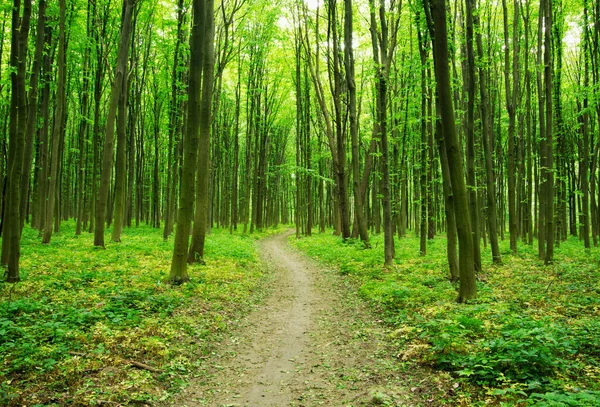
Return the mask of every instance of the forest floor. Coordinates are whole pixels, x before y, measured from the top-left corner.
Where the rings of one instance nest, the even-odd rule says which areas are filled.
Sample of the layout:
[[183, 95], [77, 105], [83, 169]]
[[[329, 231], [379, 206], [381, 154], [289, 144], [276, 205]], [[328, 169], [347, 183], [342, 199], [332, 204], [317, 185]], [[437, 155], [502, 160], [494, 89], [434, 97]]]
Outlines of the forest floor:
[[388, 331], [346, 281], [338, 274], [318, 264], [288, 245], [289, 232], [269, 237], [260, 242], [260, 253], [265, 266], [270, 269], [272, 279], [265, 302], [257, 305], [237, 330], [217, 351], [209, 362], [210, 367], [205, 376], [192, 382], [173, 404], [180, 406], [344, 406], [389, 405], [399, 406], [420, 404], [437, 405], [431, 391], [444, 393], [443, 388], [430, 388], [436, 381], [430, 381], [425, 392], [418, 382], [425, 382], [425, 370], [419, 374], [419, 369], [408, 375], [387, 344]]
[[121, 244], [108, 242], [106, 249], [94, 249], [92, 233], [74, 237], [75, 223], [66, 221], [49, 245], [41, 245], [37, 230], [24, 228], [20, 284], [0, 283], [0, 406], [73, 406], [297, 406], [525, 406], [600, 406], [600, 249], [583, 250], [583, 243], [573, 236], [556, 248], [556, 262], [548, 267], [537, 259], [536, 245], [520, 244], [518, 254], [511, 254], [507, 240], [501, 242], [503, 265], [492, 265], [489, 246], [482, 249], [483, 271], [477, 275], [478, 298], [466, 304], [455, 303], [457, 285], [449, 283], [445, 238], [442, 234], [427, 242], [427, 256], [419, 256], [419, 239], [412, 234], [397, 240], [395, 265], [383, 268], [383, 236], [373, 234], [369, 251], [357, 240], [344, 240], [328, 232], [298, 239], [283, 229], [271, 229], [251, 235], [214, 228], [207, 242], [206, 265], [190, 265], [191, 282], [174, 287], [166, 283], [172, 252], [172, 241], [163, 241], [161, 230], [145, 226], [125, 229]]

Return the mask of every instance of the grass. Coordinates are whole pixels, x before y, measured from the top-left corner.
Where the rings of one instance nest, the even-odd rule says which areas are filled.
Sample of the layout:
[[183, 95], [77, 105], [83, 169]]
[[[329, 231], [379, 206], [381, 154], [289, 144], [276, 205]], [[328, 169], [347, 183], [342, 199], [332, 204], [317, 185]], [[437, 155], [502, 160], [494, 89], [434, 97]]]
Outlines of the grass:
[[[86, 234], [74, 238], [74, 224], [67, 221], [49, 245], [42, 245], [36, 231], [26, 227], [22, 241], [21, 282], [17, 284], [0, 283], [0, 406], [82, 406], [125, 403], [141, 405], [169, 398], [183, 387], [192, 376], [201, 374], [205, 360], [221, 338], [260, 295], [264, 275], [258, 261], [255, 241], [264, 234], [247, 235], [231, 234], [226, 230], [214, 230], [207, 241], [207, 266], [190, 266], [190, 283], [175, 287], [166, 284], [172, 253], [172, 240], [163, 242], [161, 230], [144, 227], [125, 229], [121, 243], [108, 243], [106, 250], [93, 247], [93, 236]], [[130, 361], [146, 364], [159, 372], [132, 367]]]
[[537, 258], [536, 246], [519, 245], [519, 255], [510, 255], [508, 241], [500, 242], [504, 264], [499, 266], [492, 265], [490, 248], [483, 250], [484, 271], [478, 275], [478, 298], [466, 304], [456, 304], [457, 287], [449, 283], [445, 237], [438, 237], [428, 242], [427, 256], [419, 257], [419, 240], [413, 236], [396, 241], [396, 262], [391, 269], [383, 269], [383, 236], [373, 236], [373, 249], [366, 251], [358, 241], [345, 242], [329, 233], [290, 241], [297, 247], [323, 263], [331, 265], [353, 282], [360, 295], [370, 302], [391, 330], [389, 341], [410, 373], [415, 366], [429, 368], [440, 377], [446, 377], [450, 389], [447, 400], [435, 400], [440, 404], [473, 406], [482, 405], [592, 406], [600, 404], [600, 253], [598, 249], [584, 250], [583, 243], [573, 237], [556, 249], [556, 263], [546, 267]]

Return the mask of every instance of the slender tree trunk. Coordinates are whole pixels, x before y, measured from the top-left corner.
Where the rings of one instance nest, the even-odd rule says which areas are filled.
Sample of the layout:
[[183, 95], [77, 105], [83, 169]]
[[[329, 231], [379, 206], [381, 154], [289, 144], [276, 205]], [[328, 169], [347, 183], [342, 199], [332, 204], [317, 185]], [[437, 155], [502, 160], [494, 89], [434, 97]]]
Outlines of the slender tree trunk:
[[[583, 88], [584, 96], [582, 117], [581, 115], [583, 142], [582, 157], [580, 170], [582, 199], [583, 221], [583, 231], [584, 247], [588, 250], [591, 246], [590, 238], [589, 195], [589, 188], [588, 175], [590, 150], [589, 131], [589, 103], [587, 94], [589, 87], [589, 80], [588, 45], [587, 0], [584, 4], [584, 29], [583, 50], [584, 78]], [[560, 59], [560, 50], [557, 50]]]
[[[383, 208], [384, 248], [384, 264], [388, 266], [392, 265], [395, 253], [393, 228], [392, 223], [391, 194], [389, 163], [389, 153], [387, 123], [387, 100], [388, 82], [391, 65], [395, 50], [399, 21], [399, 17], [401, 13], [401, 2], [397, 4], [398, 9], [386, 11], [384, 0], [380, 1], [378, 9], [379, 25], [377, 21], [374, 0], [370, 0], [370, 27], [373, 52], [373, 57], [376, 67], [375, 79], [376, 83], [376, 133], [380, 143], [381, 151], [380, 163], [382, 175], [381, 184]], [[391, 27], [387, 25], [388, 11], [394, 16]]]
[[[39, 162], [36, 162], [38, 175], [37, 196], [37, 201], [34, 209], [37, 213], [36, 217], [37, 221], [32, 225], [40, 231], [40, 236], [42, 236], [45, 225], [47, 198], [49, 162], [49, 124], [50, 84], [52, 80], [52, 56], [49, 51], [43, 57], [44, 85], [42, 89], [40, 112], [42, 123], [38, 136]], [[47, 28], [45, 35], [46, 47], [51, 43], [51, 30]]]
[[537, 81], [539, 128], [540, 141], [539, 146], [539, 166], [541, 169], [538, 184], [538, 219], [537, 223], [538, 239], [538, 255], [541, 260], [545, 260], [546, 254], [546, 209], [547, 201], [545, 192], [547, 187], [546, 182], [545, 169], [547, 165], [547, 143], [545, 125], [546, 127], [544, 101], [545, 94], [543, 85], [542, 74], [542, 59], [543, 29], [545, 10], [545, 2], [550, 0], [540, 0], [538, 31], [537, 56]]
[[45, 0], [40, 0], [38, 6], [38, 18], [36, 32], [35, 51], [31, 75], [29, 82], [29, 91], [27, 111], [27, 123], [25, 139], [25, 145], [22, 180], [21, 182], [20, 225], [21, 231], [24, 227], [29, 200], [30, 183], [34, 141], [34, 134], [36, 130], [38, 105], [38, 78], [41, 70], [42, 56], [45, 41], [46, 23], [46, 4]]
[[450, 278], [452, 282], [459, 281], [459, 262], [456, 249], [457, 245], [457, 235], [454, 202], [450, 172], [450, 166], [448, 161], [440, 114], [439, 100], [436, 93], [436, 111], [438, 114], [436, 121], [436, 126], [435, 133], [438, 146], [442, 173], [443, 191], [445, 204], [447, 244], [447, 255], [450, 273]]
[[238, 64], [238, 75], [236, 89], [235, 125], [234, 136], [234, 149], [232, 183], [232, 187], [231, 226], [230, 231], [237, 230], [237, 225], [239, 221], [239, 212], [238, 191], [239, 185], [238, 180], [239, 174], [239, 122], [241, 98], [241, 71]]
[[333, 88], [332, 86], [335, 123], [334, 128], [335, 139], [334, 143], [336, 153], [334, 159], [334, 165], [336, 180], [337, 202], [339, 213], [339, 223], [341, 227], [340, 231], [343, 239], [351, 238], [348, 198], [347, 189], [346, 158], [346, 135], [342, 128], [342, 118], [343, 114], [341, 105], [342, 89], [340, 55], [341, 48], [339, 44], [339, 39], [337, 23], [337, 16], [336, 12], [337, 4], [336, 0], [327, 0], [328, 22], [328, 31], [332, 45], [331, 55], [332, 55], [332, 64]]
[[295, 217], [295, 222], [296, 237], [298, 240], [301, 236], [301, 183], [301, 176], [300, 172], [301, 164], [300, 146], [301, 142], [301, 134], [303, 125], [302, 121], [306, 119], [303, 115], [301, 81], [301, 57], [300, 53], [301, 47], [299, 42], [299, 38], [296, 38], [295, 69], [295, 83], [296, 105], [296, 118], [295, 147], [296, 155], [295, 188], [295, 204], [296, 210], [294, 211]]
[[469, 211], [473, 235], [474, 259], [474, 263], [475, 271], [481, 271], [480, 231], [479, 220], [479, 211], [477, 199], [477, 188], [475, 176], [475, 148], [474, 125], [475, 97], [475, 61], [473, 44], [474, 40], [472, 10], [467, 4], [466, 32], [467, 68], [465, 79], [468, 99], [467, 103], [466, 126], [466, 156], [467, 183], [469, 202]]
[[369, 248], [370, 246], [368, 231], [368, 226], [365, 217], [363, 199], [360, 190], [360, 165], [358, 133], [358, 125], [356, 99], [355, 67], [354, 60], [352, 40], [353, 34], [353, 25], [352, 0], [344, 0], [345, 9], [344, 28], [344, 48], [346, 80], [349, 96], [349, 103], [348, 107], [349, 111], [351, 141], [352, 145], [352, 169], [353, 183], [354, 211], [357, 222], [358, 229], [358, 233], [365, 247]]
[[418, 34], [419, 46], [419, 51], [421, 63], [421, 109], [420, 132], [420, 141], [418, 150], [420, 153], [420, 206], [420, 221], [419, 226], [420, 230], [419, 234], [420, 240], [420, 255], [425, 257], [427, 244], [427, 202], [429, 198], [427, 187], [427, 95], [427, 84], [426, 80], [427, 64], [427, 50], [425, 44], [424, 32], [423, 34], [419, 28]]
[[210, 161], [210, 143], [212, 96], [214, 73], [214, 61], [215, 57], [214, 46], [214, 0], [205, 0], [205, 28], [203, 40], [204, 49], [202, 79], [202, 96], [200, 112], [199, 135], [196, 194], [196, 211], [194, 217], [194, 224], [192, 240], [187, 261], [191, 264], [197, 261], [203, 263], [206, 236], [209, 217], [209, 202], [210, 196], [209, 191]]
[[[158, 91], [158, 83], [155, 88], [153, 112], [154, 120], [154, 159], [153, 174], [152, 193], [152, 226], [157, 229], [160, 228], [161, 213], [160, 208], [160, 176], [159, 172], [160, 160], [159, 144], [160, 126], [160, 119], [162, 108], [162, 100], [160, 99], [160, 95]], [[157, 78], [155, 74], [153, 78]]]
[[492, 149], [490, 139], [492, 135], [490, 124], [490, 119], [488, 113], [489, 106], [488, 97], [487, 72], [483, 64], [485, 59], [483, 47], [479, 16], [475, 4], [474, 0], [467, 0], [466, 4], [467, 16], [467, 21], [473, 19], [473, 28], [476, 33], [476, 38], [477, 50], [479, 61], [479, 85], [480, 95], [482, 127], [482, 135], [484, 151], [486, 172], [486, 184], [487, 224], [489, 232], [493, 263], [501, 264], [501, 257], [498, 240], [497, 227], [496, 191], [495, 182], [496, 175], [494, 169], [492, 157]]
[[25, 152], [27, 109], [26, 90], [25, 85], [27, 48], [31, 10], [31, 0], [25, 0], [23, 4], [23, 15], [20, 17], [21, 7], [21, 0], [14, 0], [12, 14], [12, 33], [10, 63], [12, 70], [10, 75], [12, 88], [11, 95], [9, 132], [10, 142], [8, 156], [8, 178], [7, 195], [4, 218], [2, 246], [2, 264], [7, 265], [6, 282], [20, 282], [20, 246], [21, 236], [20, 217], [21, 195], [21, 181], [23, 174], [23, 160]]
[[424, 7], [433, 40], [433, 50], [435, 70], [435, 75], [441, 110], [441, 119], [448, 161], [454, 163], [450, 168], [450, 175], [455, 205], [455, 215], [459, 245], [459, 267], [460, 281], [458, 302], [463, 302], [476, 297], [477, 291], [475, 280], [473, 250], [473, 243], [469, 213], [467, 195], [462, 163], [463, 162], [459, 140], [456, 130], [448, 63], [448, 43], [446, 23], [446, 9], [444, 0], [425, 0]]
[[60, 146], [64, 141], [64, 134], [63, 125], [66, 113], [66, 42], [66, 17], [65, 0], [60, 0], [60, 27], [57, 62], [58, 68], [57, 98], [52, 135], [52, 148], [51, 161], [48, 185], [48, 198], [42, 243], [48, 244], [51, 240], [52, 232], [52, 220], [54, 215], [55, 203], [57, 195], [57, 182], [59, 174], [59, 164], [61, 160]]
[[104, 247], [104, 236], [105, 222], [111, 174], [113, 164], [114, 142], [115, 120], [121, 94], [124, 90], [123, 88], [124, 78], [126, 74], [130, 36], [131, 38], [133, 0], [123, 0], [123, 15], [115, 72], [111, 92], [111, 96], [108, 108], [101, 175], [95, 211], [95, 223], [94, 246]]
[[511, 65], [508, 25], [508, 13], [506, 4], [506, 0], [503, 0], [504, 36], [504, 53], [505, 55], [504, 66], [506, 97], [506, 104], [509, 117], [508, 130], [508, 144], [507, 148], [508, 162], [508, 201], [510, 246], [512, 253], [517, 253], [517, 237], [518, 233], [517, 224], [517, 206], [516, 173], [515, 154], [516, 150], [515, 143], [515, 127], [517, 94], [519, 90], [519, 37], [518, 33], [519, 11], [519, 4], [518, 0], [514, 1], [513, 37], [512, 82], [513, 87], [511, 91], [510, 73]]
[[[86, 45], [84, 53], [83, 70], [83, 84], [81, 106], [81, 112], [82, 116], [79, 128], [79, 132], [77, 181], [77, 216], [76, 231], [75, 233], [78, 237], [82, 231], [84, 214], [85, 194], [84, 189], [86, 174], [86, 165], [85, 142], [88, 131], [89, 95], [90, 53], [90, 46]], [[88, 3], [87, 18], [87, 34], [88, 40], [90, 39], [91, 23], [92, 18], [91, 11], [91, 5]]]
[[184, 155], [181, 183], [181, 190], [174, 247], [174, 251], [169, 279], [173, 284], [180, 284], [190, 279], [187, 270], [188, 246], [192, 219], [195, 194], [195, 178], [198, 159], [199, 132], [201, 108], [201, 100], [200, 96], [203, 66], [205, 25], [207, 4], [205, 0], [193, 0], [192, 10], [193, 14], [193, 22], [190, 39], [189, 79], [188, 84], [188, 119], [183, 147]]
[[126, 147], [127, 139], [126, 135], [127, 113], [128, 77], [126, 73], [122, 78], [122, 91], [118, 103], [117, 130], [117, 147], [115, 171], [115, 200], [114, 221], [111, 240], [115, 242], [121, 242], [121, 236], [123, 227], [125, 212], [126, 165]]
[[180, 106], [179, 96], [180, 92], [178, 82], [181, 78], [180, 69], [182, 61], [180, 59], [180, 49], [184, 41], [183, 26], [185, 12], [183, 0], [178, 0], [177, 11], [177, 37], [175, 45], [173, 65], [171, 80], [171, 96], [169, 114], [169, 135], [168, 158], [167, 187], [165, 211], [165, 221], [163, 235], [165, 241], [171, 234], [173, 229], [175, 210], [175, 193], [176, 187], [174, 181], [175, 175], [178, 171], [177, 164], [178, 158], [177, 143], [179, 124], [184, 118], [179, 117], [182, 113]]
[[545, 190], [540, 191], [545, 194], [546, 244], [546, 255], [544, 260], [547, 265], [553, 263], [554, 243], [554, 195], [553, 150], [553, 127], [552, 72], [552, 40], [551, 36], [553, 20], [552, 19], [552, 0], [544, 0], [545, 13], [544, 32], [544, 76], [545, 98], [545, 115], [546, 123], [545, 127], [546, 143], [546, 163], [544, 172], [545, 178]]

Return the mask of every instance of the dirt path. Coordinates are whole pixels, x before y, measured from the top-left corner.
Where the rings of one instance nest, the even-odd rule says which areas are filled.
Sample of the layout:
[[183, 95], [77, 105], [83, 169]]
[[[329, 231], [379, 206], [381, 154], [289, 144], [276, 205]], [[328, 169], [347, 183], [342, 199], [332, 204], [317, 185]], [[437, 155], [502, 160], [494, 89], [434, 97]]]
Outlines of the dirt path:
[[290, 232], [265, 239], [260, 244], [263, 260], [273, 273], [272, 290], [265, 302], [251, 312], [238, 332], [227, 341], [213, 359], [207, 375], [191, 385], [175, 405], [184, 406], [353, 406], [393, 403], [398, 406], [400, 400], [407, 398], [405, 390], [396, 386], [402, 380], [395, 376], [396, 368], [382, 345], [385, 333], [373, 317], [364, 310], [364, 305], [353, 295], [340, 278], [329, 271], [321, 269], [305, 256], [294, 251], [286, 242]]

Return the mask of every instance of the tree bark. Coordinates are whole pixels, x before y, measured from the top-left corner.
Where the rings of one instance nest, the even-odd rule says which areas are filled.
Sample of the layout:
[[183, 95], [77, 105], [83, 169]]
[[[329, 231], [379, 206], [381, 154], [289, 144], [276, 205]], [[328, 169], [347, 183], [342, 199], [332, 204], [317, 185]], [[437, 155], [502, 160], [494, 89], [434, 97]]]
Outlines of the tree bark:
[[125, 212], [126, 165], [126, 148], [127, 138], [126, 133], [127, 115], [128, 77], [126, 73], [122, 78], [122, 89], [118, 104], [117, 129], [117, 148], [115, 168], [115, 199], [114, 222], [111, 236], [111, 240], [115, 242], [121, 242], [121, 236], [123, 227]]
[[457, 234], [453, 193], [450, 172], [450, 166], [448, 160], [440, 114], [439, 99], [436, 94], [436, 110], [438, 114], [436, 121], [436, 126], [435, 133], [439, 151], [441, 167], [444, 198], [445, 204], [447, 244], [447, 256], [450, 274], [450, 279], [453, 283], [459, 281], [460, 274], [459, 261], [456, 250], [457, 244]]
[[352, 149], [352, 169], [353, 183], [354, 211], [357, 222], [359, 236], [366, 248], [370, 248], [368, 230], [368, 226], [365, 217], [363, 198], [360, 192], [360, 159], [358, 133], [358, 124], [356, 100], [356, 96], [355, 67], [352, 42], [353, 30], [353, 23], [352, 0], [344, 0], [345, 9], [344, 26], [344, 49], [346, 80], [346, 84], [348, 89], [349, 99], [348, 103]]
[[46, 25], [46, 4], [45, 0], [40, 0], [38, 6], [38, 18], [36, 32], [35, 50], [31, 76], [29, 82], [29, 91], [27, 111], [27, 123], [25, 139], [25, 146], [22, 178], [21, 185], [20, 222], [20, 229], [24, 227], [29, 200], [30, 183], [34, 141], [34, 134], [36, 130], [38, 106], [38, 86], [39, 82], [38, 78], [41, 70], [42, 56], [45, 41]]
[[477, 50], [479, 61], [479, 74], [480, 106], [482, 125], [482, 135], [484, 151], [486, 171], [486, 187], [487, 219], [493, 263], [500, 264], [502, 263], [498, 240], [497, 227], [496, 191], [495, 182], [496, 175], [493, 167], [491, 140], [492, 134], [490, 126], [490, 120], [488, 112], [489, 106], [487, 75], [486, 69], [483, 65], [485, 59], [479, 21], [479, 17], [474, 0], [467, 0], [466, 4], [467, 16], [467, 21], [473, 19], [473, 28], [476, 33], [476, 38]]
[[463, 170], [463, 162], [460, 145], [455, 125], [448, 61], [448, 44], [446, 22], [445, 0], [425, 0], [424, 7], [433, 41], [433, 50], [435, 70], [435, 75], [441, 110], [441, 120], [448, 161], [453, 163], [450, 169], [450, 175], [455, 202], [455, 214], [459, 247], [459, 267], [460, 281], [457, 302], [463, 302], [476, 297], [477, 293], [474, 270], [473, 243], [466, 188]]
[[467, 68], [464, 78], [466, 85], [468, 98], [467, 102], [466, 127], [466, 156], [467, 183], [469, 202], [469, 207], [470, 217], [473, 235], [474, 259], [474, 263], [475, 271], [482, 271], [481, 261], [480, 240], [479, 211], [477, 197], [477, 189], [475, 173], [475, 148], [474, 125], [475, 97], [475, 83], [476, 79], [475, 75], [474, 36], [473, 17], [469, 6], [467, 3], [466, 28], [466, 50], [467, 58], [466, 62]]
[[553, 151], [553, 111], [552, 88], [553, 69], [552, 62], [552, 2], [551, 0], [544, 0], [545, 11], [544, 38], [544, 75], [545, 97], [545, 115], [546, 123], [545, 127], [546, 145], [545, 186], [545, 190], [541, 191], [545, 194], [545, 198], [546, 244], [546, 255], [544, 261], [546, 265], [553, 263], [554, 243], [554, 194]]
[[190, 52], [187, 108], [188, 112], [188, 119], [183, 147], [184, 155], [181, 182], [181, 193], [179, 205], [173, 255], [169, 277], [169, 281], [175, 284], [180, 284], [190, 279], [187, 271], [188, 243], [193, 213], [193, 207], [195, 195], [195, 178], [198, 159], [199, 130], [201, 107], [200, 95], [202, 75], [204, 48], [203, 39], [205, 30], [206, 0], [193, 0], [193, 22], [190, 39]]
[[[378, 9], [380, 32], [378, 28], [374, 0], [370, 0], [370, 27], [373, 52], [373, 58], [376, 68], [375, 80], [376, 84], [376, 133], [380, 142], [381, 154], [381, 161], [380, 161], [382, 176], [381, 182], [383, 209], [384, 246], [384, 263], [387, 267], [392, 265], [395, 253], [392, 219], [389, 162], [389, 153], [387, 123], [387, 96], [389, 75], [396, 45], [402, 2], [398, 2], [396, 10], [385, 10], [385, 1], [381, 0]], [[387, 19], [388, 13], [394, 17], [390, 28]]]
[[48, 244], [51, 241], [52, 233], [54, 210], [57, 195], [57, 183], [59, 172], [59, 164], [61, 159], [60, 150], [60, 146], [64, 138], [64, 132], [63, 125], [66, 112], [66, 44], [66, 17], [65, 0], [60, 0], [60, 26], [57, 62], [58, 68], [57, 98], [52, 135], [52, 148], [51, 161], [48, 185], [48, 197], [42, 243]]
[[23, 15], [20, 17], [21, 7], [21, 0], [14, 0], [12, 15], [12, 30], [10, 64], [13, 69], [10, 74], [12, 90], [11, 95], [9, 132], [10, 142], [8, 157], [8, 181], [2, 241], [2, 264], [7, 265], [6, 282], [20, 282], [20, 251], [21, 233], [20, 220], [21, 182], [23, 174], [23, 160], [25, 152], [27, 111], [27, 106], [25, 82], [26, 70], [26, 61], [29, 27], [31, 12], [31, 0], [25, 0], [23, 4]]
[[515, 124], [517, 96], [519, 85], [519, 46], [518, 40], [519, 4], [517, 0], [514, 1], [513, 37], [512, 43], [513, 47], [512, 72], [512, 91], [510, 77], [511, 63], [509, 42], [508, 21], [508, 13], [506, 4], [506, 0], [503, 0], [504, 42], [504, 65], [506, 104], [507, 110], [509, 116], [508, 131], [508, 144], [507, 148], [508, 162], [508, 202], [509, 224], [510, 246], [512, 252], [517, 254], [517, 204], [515, 151]]
[[119, 43], [115, 72], [111, 92], [111, 96], [108, 108], [101, 175], [95, 211], [95, 223], [94, 246], [104, 247], [104, 235], [106, 214], [112, 167], [113, 165], [114, 143], [115, 120], [120, 97], [123, 90], [123, 81], [126, 74], [130, 38], [131, 36], [133, 0], [124, 0], [121, 29]]
[[[81, 107], [81, 114], [82, 116], [79, 129], [79, 133], [77, 177], [77, 213], [76, 234], [77, 236], [81, 234], [85, 212], [84, 213], [85, 195], [84, 189], [86, 174], [85, 141], [88, 131], [89, 95], [90, 54], [90, 46], [86, 44], [84, 53], [83, 70], [83, 81]], [[91, 14], [91, 5], [88, 3], [87, 18], [87, 34], [88, 40], [91, 40], [90, 35], [92, 15]]]
[[214, 60], [215, 56], [214, 49], [214, 0], [205, 0], [205, 27], [203, 41], [204, 49], [202, 79], [202, 97], [200, 110], [199, 137], [199, 148], [197, 160], [196, 209], [194, 217], [194, 225], [192, 239], [188, 257], [188, 263], [200, 262], [204, 264], [204, 257], [205, 241], [209, 216], [209, 208], [210, 144], [212, 96], [214, 73]]
[[171, 96], [169, 114], [169, 134], [168, 157], [167, 187], [165, 211], [165, 219], [163, 235], [165, 241], [171, 234], [173, 229], [175, 210], [175, 184], [173, 181], [178, 170], [177, 165], [177, 159], [178, 155], [177, 148], [177, 144], [179, 124], [183, 119], [179, 117], [181, 113], [179, 97], [180, 92], [178, 83], [181, 79], [181, 75], [179, 72], [181, 63], [180, 50], [183, 40], [184, 5], [183, 0], [178, 0], [177, 11], [177, 36], [175, 46], [173, 61], [173, 66], [171, 80]]

